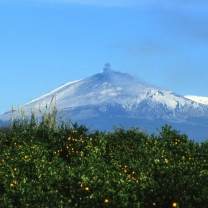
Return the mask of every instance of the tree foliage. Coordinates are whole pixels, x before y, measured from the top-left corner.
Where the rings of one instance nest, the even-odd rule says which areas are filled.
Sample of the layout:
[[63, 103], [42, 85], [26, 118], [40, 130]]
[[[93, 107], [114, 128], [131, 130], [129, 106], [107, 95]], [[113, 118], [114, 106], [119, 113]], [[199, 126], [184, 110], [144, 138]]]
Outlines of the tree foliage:
[[148, 135], [136, 129], [125, 130], [121, 128], [109, 133], [97, 132], [90, 133], [85, 127], [74, 124], [57, 126], [55, 124], [51, 125], [50, 119], [45, 119], [41, 122], [37, 122], [33, 116], [30, 122], [24, 121], [15, 122], [10, 128], [0, 129], [0, 207], [5, 208], [18, 208], [27, 207], [31, 208], [50, 207], [62, 208], [69, 207], [113, 207], [124, 208], [130, 207], [134, 208], [169, 207], [187, 207], [191, 208], [202, 207], [207, 207], [208, 201], [208, 142], [198, 143], [189, 140], [187, 136], [179, 133], [168, 126], [163, 127], [159, 135]]

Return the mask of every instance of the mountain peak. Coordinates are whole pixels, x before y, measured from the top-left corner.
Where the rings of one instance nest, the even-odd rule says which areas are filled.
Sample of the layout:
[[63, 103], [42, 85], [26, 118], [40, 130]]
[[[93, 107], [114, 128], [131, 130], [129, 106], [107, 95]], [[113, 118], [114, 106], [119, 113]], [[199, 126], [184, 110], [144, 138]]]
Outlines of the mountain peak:
[[103, 73], [108, 73], [112, 72], [111, 64], [110, 63], [106, 63], [104, 66], [103, 71]]
[[135, 77], [133, 77], [127, 73], [123, 73], [112, 69], [111, 65], [110, 63], [106, 63], [103, 68], [103, 72], [98, 74], [96, 74], [96, 78], [97, 76], [103, 80], [107, 80], [112, 82], [113, 81], [119, 83], [129, 81], [131, 84], [135, 79]]

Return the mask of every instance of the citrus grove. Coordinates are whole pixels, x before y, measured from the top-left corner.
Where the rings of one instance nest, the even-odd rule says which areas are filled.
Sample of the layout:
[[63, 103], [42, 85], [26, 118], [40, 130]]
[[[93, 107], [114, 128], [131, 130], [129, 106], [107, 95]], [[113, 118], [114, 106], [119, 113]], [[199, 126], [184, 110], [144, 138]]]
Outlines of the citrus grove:
[[192, 141], [185, 135], [179, 133], [168, 126], [163, 127], [159, 133], [155, 135], [149, 135], [137, 129], [123, 130], [125, 129], [117, 129], [112, 132], [89, 132], [84, 126], [80, 126], [76, 124], [64, 125], [57, 125], [49, 119], [43, 119], [42, 122], [37, 122], [33, 116], [30, 121], [16, 121], [9, 127], [0, 129], [0, 207], [3, 208], [48, 208], [62, 208], [79, 207], [90, 208], [94, 207], [143, 208], [183, 207], [194, 208], [198, 207], [206, 208], [208, 203], [208, 142], [199, 143]]

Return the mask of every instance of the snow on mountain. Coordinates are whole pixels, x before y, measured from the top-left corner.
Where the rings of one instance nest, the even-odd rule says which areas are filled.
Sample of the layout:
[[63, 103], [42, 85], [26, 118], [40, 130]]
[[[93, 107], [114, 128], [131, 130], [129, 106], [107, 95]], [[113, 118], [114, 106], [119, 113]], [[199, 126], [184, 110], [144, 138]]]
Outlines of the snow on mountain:
[[184, 96], [187, 98], [191, 100], [201, 104], [208, 105], [208, 97], [196, 96]]
[[203, 107], [199, 103], [194, 103], [188, 99], [181, 96], [176, 95], [170, 91], [161, 90], [152, 86], [137, 80], [137, 79], [127, 74], [113, 71], [107, 65], [102, 72], [86, 79], [68, 83], [45, 95], [32, 101], [24, 106], [27, 109], [37, 109], [44, 108], [54, 102], [58, 110], [69, 108], [92, 105], [109, 104], [117, 104], [121, 105], [124, 109], [129, 110], [136, 109], [139, 104], [145, 101], [150, 101], [157, 104], [161, 104], [171, 111], [173, 111], [179, 108], [185, 108], [189, 107], [195, 109], [199, 109], [203, 110]]
[[26, 104], [24, 105], [29, 105], [33, 103], [38, 102], [38, 101], [47, 97], [53, 94], [57, 94], [55, 93], [59, 92], [59, 90], [63, 89], [63, 88], [78, 82], [80, 80], [69, 82], [63, 85], [48, 93], [40, 97], [33, 100]]
[[[200, 129], [200, 131], [204, 133], [203, 128], [207, 130], [208, 124], [208, 107], [200, 103], [174, 93], [170, 91], [161, 89], [148, 84], [128, 74], [111, 70], [109, 63], [104, 68], [102, 73], [99, 73], [85, 79], [79, 80], [74, 82], [70, 82], [30, 102], [23, 106], [24, 114], [29, 117], [33, 111], [37, 116], [46, 109], [55, 106], [58, 111], [58, 115], [61, 120], [67, 121], [71, 120], [79, 122], [93, 128], [97, 128], [103, 130], [110, 129], [114, 126], [133, 127], [140, 127], [144, 129], [153, 131], [163, 125], [167, 123], [176, 127], [180, 130], [184, 131], [194, 136], [193, 129]], [[0, 116], [0, 120], [4, 121], [8, 121], [13, 115], [18, 116], [18, 111], [13, 112], [8, 112]], [[204, 123], [200, 123], [202, 119]], [[204, 136], [208, 134], [201, 135]]]

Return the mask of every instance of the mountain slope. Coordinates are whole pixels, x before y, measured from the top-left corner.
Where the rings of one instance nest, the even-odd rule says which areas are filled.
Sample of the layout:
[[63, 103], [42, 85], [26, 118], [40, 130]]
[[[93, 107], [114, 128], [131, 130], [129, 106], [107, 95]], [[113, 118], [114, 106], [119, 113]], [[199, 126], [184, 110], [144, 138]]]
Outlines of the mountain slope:
[[187, 98], [201, 104], [208, 105], [208, 97], [196, 96], [184, 96]]
[[[59, 119], [66, 121], [73, 120], [87, 125], [93, 129], [109, 130], [115, 126], [130, 127], [138, 127], [153, 132], [162, 125], [166, 124], [170, 124], [194, 137], [204, 137], [208, 136], [206, 132], [208, 125], [208, 107], [199, 103], [169, 91], [158, 88], [143, 82], [127, 74], [114, 71], [111, 70], [110, 65], [106, 65], [102, 73], [99, 73], [85, 79], [68, 83], [45, 95], [30, 102], [23, 106], [25, 116], [30, 116], [33, 111], [37, 116], [46, 109], [55, 106], [57, 107]], [[8, 121], [13, 116], [17, 116], [20, 114], [16, 111], [12, 113], [8, 112], [0, 117], [1, 121]]]

